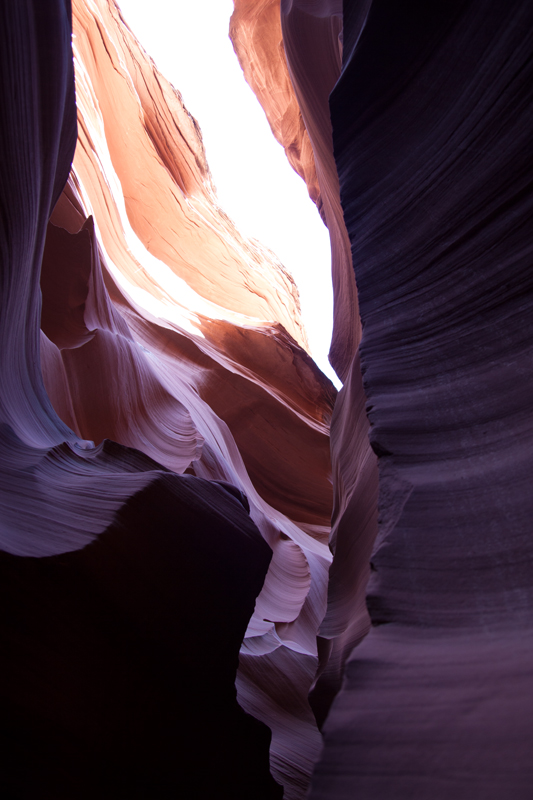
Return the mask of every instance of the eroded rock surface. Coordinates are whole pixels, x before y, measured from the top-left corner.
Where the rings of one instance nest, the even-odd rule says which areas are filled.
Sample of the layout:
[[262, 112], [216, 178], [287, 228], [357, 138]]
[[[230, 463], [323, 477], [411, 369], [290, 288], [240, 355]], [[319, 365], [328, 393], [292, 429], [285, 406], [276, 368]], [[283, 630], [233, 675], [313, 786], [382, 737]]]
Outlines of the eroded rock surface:
[[[437, 4], [316, 0], [284, 0], [280, 5], [283, 39], [291, 80], [313, 149], [323, 214], [331, 231], [336, 302], [332, 362], [344, 381], [333, 415], [331, 434], [335, 502], [332, 533], [334, 559], [329, 578], [327, 613], [321, 627], [321, 669], [312, 700], [319, 716], [324, 714], [341, 678], [344, 658], [368, 629], [367, 607], [373, 624], [370, 633], [350, 654], [343, 687], [325, 723], [325, 749], [313, 781], [312, 800], [351, 798], [528, 798], [531, 793], [531, 533], [532, 502], [531, 483], [531, 209], [531, 8], [525, 2], [480, 5], [464, 1]], [[337, 290], [352, 268], [343, 243], [343, 217], [348, 230], [363, 331], [361, 339], [355, 294]], [[379, 462], [379, 533], [375, 546], [377, 484], [376, 457]], [[249, 58], [259, 57], [252, 39], [248, 45]], [[337, 35], [342, 32], [342, 72]], [[261, 98], [268, 117], [272, 102]]]
[[325, 747], [313, 780], [311, 798], [529, 799], [531, 782], [531, 395], [531, 47], [532, 12], [525, 1], [497, 4], [314, 0], [236, 0], [230, 29], [237, 57], [292, 165], [305, 181], [331, 234], [336, 319], [330, 359], [344, 383], [333, 408], [336, 392], [308, 357], [295, 284], [271, 252], [243, 238], [217, 204], [197, 122], [133, 37], [112, 0], [73, 3], [78, 130], [77, 150], [69, 2], [9, 2], [0, 9], [2, 97], [0, 387], [0, 562], [2, 602], [2, 788], [9, 797], [175, 797], [194, 771], [196, 797], [303, 798], [322, 746], [316, 722], [324, 721]]
[[532, 383], [531, 159], [532, 13], [529, 3], [417, 3], [372, 2], [365, 20], [359, 2], [344, 2], [344, 58], [342, 75], [330, 98], [334, 145], [345, 220], [350, 236], [363, 330], [360, 352], [374, 452], [379, 456], [380, 531], [374, 551], [367, 599], [373, 625], [370, 635], [351, 653], [344, 685], [326, 722], [326, 747], [310, 793], [313, 800], [351, 798], [526, 798], [531, 797], [531, 649]]
[[[334, 556], [329, 575], [327, 612], [320, 626], [320, 664], [312, 695], [313, 707], [318, 720], [323, 721], [333, 697], [340, 687], [345, 659], [355, 644], [367, 634], [370, 623], [365, 601], [370, 552], [377, 533], [377, 460], [369, 444], [365, 397], [358, 353], [361, 329], [349, 238], [345, 227], [339, 192], [339, 184], [334, 156], [329, 104], [329, 95], [339, 77], [341, 69], [342, 4], [332, 2], [268, 3], [251, 4], [236, 0], [230, 30], [245, 76], [256, 93], [272, 125], [278, 93], [267, 94], [262, 87], [281, 72], [273, 45], [267, 51], [258, 44], [282, 36], [286, 65], [306, 130], [313, 148], [315, 168], [320, 190], [318, 204], [330, 234], [332, 258], [331, 266], [334, 291], [334, 327], [330, 360], [345, 384], [337, 399], [331, 425], [334, 502], [330, 543]], [[283, 137], [283, 129], [279, 137], [286, 150], [290, 152], [291, 136]], [[276, 25], [272, 9], [275, 4], [281, 20], [281, 30]], [[270, 23], [269, 35], [263, 32]]]
[[[328, 427], [336, 391], [308, 356], [295, 285], [271, 252], [243, 238], [217, 204], [197, 123], [135, 40], [112, 1], [72, 4], [78, 129], [76, 133], [69, 2], [51, 2], [8, 3], [2, 7], [3, 154], [2, 195], [1, 505], [3, 733], [11, 739], [3, 753], [5, 789], [16, 796], [165, 797], [181, 791], [184, 771], [196, 773], [193, 797], [280, 797], [282, 789], [269, 775], [269, 730], [260, 720], [272, 727], [271, 768], [289, 798], [302, 796], [321, 743], [307, 697], [318, 663], [316, 632], [325, 610], [330, 553], [327, 546], [332, 498]], [[234, 681], [241, 652], [237, 705]]]

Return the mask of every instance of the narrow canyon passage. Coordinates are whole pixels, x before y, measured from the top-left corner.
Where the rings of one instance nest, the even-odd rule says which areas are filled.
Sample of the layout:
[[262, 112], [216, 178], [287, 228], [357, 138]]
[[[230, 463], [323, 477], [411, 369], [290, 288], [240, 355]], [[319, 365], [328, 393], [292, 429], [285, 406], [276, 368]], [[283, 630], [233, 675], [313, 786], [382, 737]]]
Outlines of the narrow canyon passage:
[[334, 315], [330, 361], [343, 386], [339, 392], [312, 360], [295, 279], [271, 250], [239, 230], [217, 196], [199, 121], [136, 38], [115, 0], [9, 0], [0, 6], [0, 211], [1, 284], [0, 303], [0, 675], [0, 791], [7, 798], [170, 798], [256, 800], [527, 799], [531, 796], [531, 659], [532, 379], [531, 160], [532, 12], [525, 0], [497, 3], [363, 0], [235, 0], [228, 28], [236, 59], [291, 167], [300, 177], [330, 236]]

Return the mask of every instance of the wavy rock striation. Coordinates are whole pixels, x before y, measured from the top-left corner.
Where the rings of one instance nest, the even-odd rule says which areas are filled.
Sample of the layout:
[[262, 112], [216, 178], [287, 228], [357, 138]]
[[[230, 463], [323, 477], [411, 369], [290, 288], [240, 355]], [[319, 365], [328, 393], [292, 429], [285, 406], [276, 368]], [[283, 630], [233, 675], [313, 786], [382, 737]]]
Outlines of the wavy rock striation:
[[[345, 657], [369, 627], [364, 595], [370, 558], [372, 571], [365, 597], [373, 628], [349, 657], [343, 686], [325, 723], [325, 749], [313, 779], [312, 800], [351, 798], [529, 798], [531, 791], [531, 535], [531, 302], [531, 101], [532, 11], [526, 2], [481, 5], [465, 0], [437, 4], [319, 0], [285, 0], [280, 7], [284, 48], [294, 91], [313, 150], [322, 212], [331, 232], [336, 306], [332, 361], [344, 381], [333, 415], [331, 435], [335, 501], [327, 613], [321, 627], [321, 674], [312, 696], [317, 715], [322, 718], [339, 683]], [[258, 3], [255, 21], [247, 3], [235, 1], [242, 28], [237, 51], [251, 87], [270, 65], [258, 66], [263, 4]], [[353, 258], [363, 333], [361, 340], [354, 283], [349, 283]], [[371, 554], [376, 529], [377, 458], [379, 462], [379, 534]], [[270, 120], [274, 101], [257, 90]], [[338, 39], [342, 32], [342, 70]]]
[[[334, 328], [330, 359], [345, 385], [339, 394], [332, 417], [331, 432], [334, 503], [330, 546], [335, 554], [329, 575], [327, 612], [320, 626], [320, 663], [312, 694], [314, 712], [319, 721], [323, 721], [333, 697], [340, 687], [344, 661], [353, 647], [368, 632], [369, 620], [365, 602], [365, 589], [369, 572], [368, 561], [377, 530], [377, 461], [368, 441], [368, 423], [365, 412], [366, 400], [362, 382], [358, 352], [361, 330], [349, 239], [340, 202], [338, 176], [333, 154], [332, 134], [328, 98], [341, 72], [342, 7], [339, 3], [278, 2], [252, 3], [236, 0], [230, 31], [245, 76], [256, 93], [273, 128], [283, 97], [285, 113], [294, 117], [292, 96], [296, 98], [305, 129], [313, 148], [315, 169], [320, 191], [318, 205], [330, 233], [332, 253], [332, 275], [334, 290]], [[292, 91], [267, 93], [263, 87], [274, 85], [287, 70], [291, 79]], [[282, 130], [277, 135], [288, 153], [291, 149], [291, 137]], [[313, 198], [312, 184], [308, 190]]]
[[349, 798], [529, 798], [531, 791], [531, 461], [531, 162], [532, 10], [524, 0], [498, 4], [372, 0], [236, 0], [230, 29], [237, 57], [292, 165], [305, 181], [331, 234], [336, 319], [330, 359], [345, 384], [338, 397], [308, 356], [294, 282], [271, 252], [242, 237], [217, 203], [197, 123], [131, 34], [113, 0], [11, 0], [0, 7], [1, 150], [0, 175], [0, 533], [1, 789], [9, 797], [166, 797], [303, 798], [322, 745], [316, 722], [324, 721], [325, 746], [310, 789], [313, 800]]
[[330, 552], [327, 545], [332, 501], [329, 426], [336, 391], [308, 357], [295, 286], [276, 258], [257, 243], [244, 240], [217, 204], [197, 123], [133, 37], [112, 0], [75, 0], [72, 10], [78, 132], [77, 147], [69, 0], [13, 3], [1, 7], [1, 72], [6, 100], [2, 117], [2, 272], [0, 436], [0, 570], [2, 574], [2, 682], [3, 788], [13, 796], [95, 797], [167, 797], [182, 791], [182, 774], [194, 772], [197, 782], [188, 796], [280, 797], [282, 789], [268, 773], [269, 724], [272, 730], [270, 765], [287, 798], [303, 796], [321, 739], [307, 697], [318, 667], [317, 631], [325, 611]]
[[532, 694], [531, 663], [532, 550], [531, 521], [533, 515], [531, 399], [533, 395], [531, 318], [533, 299], [531, 262], [532, 162], [531, 158], [532, 12], [528, 2], [478, 4], [467, 0], [431, 4], [374, 0], [365, 19], [359, 2], [344, 1], [344, 68], [330, 99], [335, 154], [345, 220], [350, 236], [363, 328], [360, 352], [374, 450], [379, 458], [380, 532], [374, 549], [367, 601], [374, 627], [349, 659], [344, 685], [326, 722], [326, 747], [313, 782], [312, 800], [351, 798], [528, 798], [531, 793]]

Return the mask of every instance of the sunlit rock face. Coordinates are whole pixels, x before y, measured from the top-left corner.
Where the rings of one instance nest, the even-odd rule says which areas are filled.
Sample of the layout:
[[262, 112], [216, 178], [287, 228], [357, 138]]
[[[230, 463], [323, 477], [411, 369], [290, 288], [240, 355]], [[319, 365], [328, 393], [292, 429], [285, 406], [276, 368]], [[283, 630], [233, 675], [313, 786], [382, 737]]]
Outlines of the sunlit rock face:
[[243, 238], [217, 204], [197, 123], [133, 37], [113, 2], [73, 2], [72, 15], [78, 127], [77, 146], [69, 2], [33, 2], [3, 6], [1, 60], [5, 102], [2, 117], [2, 245], [0, 524], [2, 607], [13, 612], [2, 616], [2, 727], [10, 745], [2, 752], [2, 781], [13, 796], [91, 797], [167, 797], [186, 790], [191, 797], [278, 798], [302, 797], [320, 749], [320, 736], [307, 698], [318, 667], [317, 632], [326, 609], [332, 495], [328, 429], [336, 391], [308, 356], [294, 283], [270, 251]]
[[322, 206], [313, 149], [288, 69], [282, 35], [279, 0], [234, 0], [234, 11], [231, 17], [229, 35], [245, 78], [263, 107], [274, 136], [283, 147], [290, 164], [305, 182], [311, 198], [321, 210]]
[[359, 339], [360, 327], [348, 236], [344, 225], [339, 198], [338, 180], [333, 155], [328, 97], [340, 73], [342, 48], [339, 37], [342, 26], [337, 2], [332, 16], [328, 5], [308, 3], [280, 5], [280, 0], [235, 0], [230, 26], [230, 36], [245, 77], [261, 104], [276, 138], [283, 146], [290, 163], [306, 182], [310, 196], [315, 202], [330, 232], [332, 248], [335, 325], [330, 356], [332, 364], [342, 380], [346, 379]]

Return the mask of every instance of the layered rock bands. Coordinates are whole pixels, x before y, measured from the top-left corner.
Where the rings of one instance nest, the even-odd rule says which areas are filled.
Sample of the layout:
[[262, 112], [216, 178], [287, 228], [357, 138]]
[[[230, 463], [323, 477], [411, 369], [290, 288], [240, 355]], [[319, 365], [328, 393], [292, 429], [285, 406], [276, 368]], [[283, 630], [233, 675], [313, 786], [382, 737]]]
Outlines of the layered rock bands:
[[532, 342], [533, 283], [531, 229], [533, 163], [531, 158], [533, 65], [532, 8], [528, 2], [375, 2], [364, 4], [344, 0], [342, 74], [330, 97], [334, 147], [344, 217], [350, 238], [363, 330], [360, 351], [372, 447], [379, 459], [379, 533], [372, 555], [367, 601], [373, 625], [370, 634], [350, 655], [343, 688], [328, 719], [325, 750], [314, 780], [311, 798], [407, 798], [419, 800], [530, 798], [532, 781], [532, 563]]
[[8, 797], [216, 797], [281, 797], [302, 796], [320, 748], [320, 736], [307, 698], [318, 664], [316, 630], [325, 611], [329, 555], [328, 540], [332, 499], [328, 428], [336, 390], [309, 358], [294, 282], [272, 253], [242, 237], [218, 205], [197, 123], [133, 37], [114, 2], [12, 1], [1, 6], [2, 119], [2, 249], [0, 501], [1, 647], [2, 790]]
[[[317, 717], [325, 714], [350, 650], [342, 687], [324, 725], [325, 747], [312, 782], [312, 800], [351, 798], [529, 798], [531, 793], [532, 695], [531, 657], [532, 381], [531, 160], [532, 12], [529, 3], [396, 3], [385, 0], [287, 0], [281, 3], [281, 24], [288, 71], [314, 155], [322, 211], [332, 235], [333, 273], [336, 301], [332, 361], [345, 383], [336, 403], [331, 426], [334, 503], [328, 609], [319, 634], [328, 640], [329, 657], [312, 695]], [[241, 39], [255, 55], [269, 3], [243, 3]], [[379, 465], [379, 529], [376, 542], [376, 460]], [[344, 220], [351, 254], [340, 247]], [[358, 299], [348, 289], [352, 264]], [[343, 303], [360, 314], [362, 331]], [[367, 607], [373, 625], [364, 640]], [[256, 66], [248, 79], [262, 85]], [[270, 119], [276, 112], [267, 100], [264, 107]], [[365, 591], [367, 561], [372, 575]]]
[[236, 0], [229, 30], [240, 64], [293, 168], [301, 175], [331, 235], [335, 316], [331, 361], [345, 385], [338, 395], [307, 354], [296, 286], [272, 253], [242, 237], [218, 205], [197, 123], [135, 39], [112, 0], [10, 0], [0, 6], [1, 138], [0, 489], [1, 789], [13, 798], [304, 798], [318, 799], [529, 800], [531, 793], [532, 700], [532, 428], [531, 111], [533, 11], [525, 0], [478, 3], [471, 0], [343, 0]]

